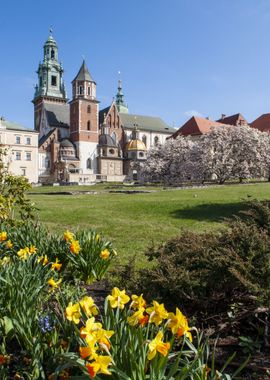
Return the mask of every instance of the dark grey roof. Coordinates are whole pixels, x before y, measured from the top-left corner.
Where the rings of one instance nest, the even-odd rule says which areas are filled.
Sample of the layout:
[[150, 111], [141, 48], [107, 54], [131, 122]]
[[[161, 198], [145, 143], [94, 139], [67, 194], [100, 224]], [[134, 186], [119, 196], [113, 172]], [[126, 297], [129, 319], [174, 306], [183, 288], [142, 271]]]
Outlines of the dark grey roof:
[[99, 123], [101, 126], [104, 122], [104, 115], [107, 115], [111, 107], [110, 105], [109, 107], [107, 107], [99, 111]]
[[86, 65], [85, 61], [83, 61], [82, 65], [77, 75], [74, 80], [79, 81], [86, 81], [95, 82], [92, 77]]
[[133, 129], [135, 124], [137, 126], [138, 130], [155, 131], [153, 132], [166, 133], [171, 134], [175, 132], [175, 129], [168, 126], [161, 118], [157, 117], [148, 116], [131, 114], [121, 113], [120, 112], [120, 116], [121, 124], [122, 124], [124, 128]]
[[99, 137], [99, 145], [102, 146], [108, 146], [117, 148], [117, 144], [114, 141], [110, 135], [106, 134], [101, 134]]
[[39, 147], [42, 146], [42, 145], [49, 137], [55, 130], [55, 128], [51, 130], [47, 133], [48, 134], [42, 136], [39, 140]]
[[48, 122], [48, 123], [50, 127], [54, 127], [69, 128], [70, 116], [70, 108], [69, 104], [58, 104], [49, 103], [45, 104], [45, 109]]
[[63, 139], [60, 143], [60, 147], [72, 147], [74, 150], [75, 148], [72, 142], [68, 139]]

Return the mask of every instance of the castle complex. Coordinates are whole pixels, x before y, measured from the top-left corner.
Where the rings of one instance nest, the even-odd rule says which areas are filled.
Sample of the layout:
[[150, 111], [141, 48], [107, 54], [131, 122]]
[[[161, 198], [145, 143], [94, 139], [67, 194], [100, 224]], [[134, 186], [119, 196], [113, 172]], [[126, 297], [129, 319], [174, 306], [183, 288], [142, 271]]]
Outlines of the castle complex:
[[194, 116], [177, 129], [171, 128], [161, 119], [157, 117], [131, 114], [125, 101], [120, 80], [115, 98], [109, 106], [100, 111], [97, 93], [97, 84], [90, 73], [84, 60], [72, 83], [72, 99], [68, 99], [63, 77], [64, 70], [58, 58], [58, 47], [51, 33], [43, 46], [43, 59], [37, 69], [38, 79], [33, 100], [34, 108], [34, 129], [27, 129], [0, 117], [0, 148], [4, 147], [8, 152], [5, 156], [5, 160], [10, 170], [13, 174], [26, 176], [31, 183], [72, 183], [85, 184], [100, 181], [111, 181], [138, 180], [140, 175], [137, 171], [140, 165], [135, 164], [146, 160], [148, 150], [155, 145], [162, 144], [170, 137], [189, 136], [194, 139], [198, 139], [202, 134], [209, 133], [212, 128], [226, 125], [235, 126], [246, 125], [263, 131], [270, 132], [270, 113], [261, 115], [257, 119], [250, 123], [239, 113], [231, 116], [222, 115], [220, 119], [215, 121], [205, 118]]
[[138, 173], [132, 169], [132, 162], [145, 160], [147, 150], [151, 147], [165, 141], [175, 130], [167, 126], [160, 118], [130, 114], [124, 99], [121, 80], [119, 81], [117, 94], [111, 105], [99, 111], [99, 101], [97, 95], [97, 85], [89, 71], [84, 60], [72, 83], [72, 99], [68, 102], [63, 76], [63, 68], [58, 58], [58, 48], [55, 40], [51, 34], [43, 46], [43, 61], [39, 64], [37, 72], [38, 78], [33, 101], [34, 107], [34, 123], [35, 129], [39, 134], [39, 156], [38, 171], [39, 181], [43, 183], [62, 182], [90, 183], [97, 180], [112, 181], [122, 181], [126, 179], [137, 179]]

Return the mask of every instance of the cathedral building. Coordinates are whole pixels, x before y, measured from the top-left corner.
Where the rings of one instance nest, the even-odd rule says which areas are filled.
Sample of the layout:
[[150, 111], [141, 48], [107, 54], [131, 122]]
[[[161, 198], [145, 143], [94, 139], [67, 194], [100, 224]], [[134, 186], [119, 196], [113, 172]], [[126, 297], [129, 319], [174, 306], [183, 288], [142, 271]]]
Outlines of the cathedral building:
[[34, 107], [34, 121], [35, 129], [39, 134], [39, 181], [43, 183], [62, 182], [91, 183], [97, 180], [112, 181], [120, 181], [137, 178], [138, 174], [132, 168], [132, 162], [145, 160], [148, 149], [155, 145], [164, 143], [169, 136], [176, 132], [157, 117], [130, 114], [127, 105], [124, 100], [121, 81], [118, 82], [118, 91], [110, 106], [100, 110], [97, 94], [97, 86], [84, 61], [72, 82], [72, 100], [68, 100], [63, 79], [63, 67], [58, 58], [58, 49], [55, 39], [50, 34], [43, 48], [43, 61], [39, 64], [37, 72], [38, 78], [33, 101]]

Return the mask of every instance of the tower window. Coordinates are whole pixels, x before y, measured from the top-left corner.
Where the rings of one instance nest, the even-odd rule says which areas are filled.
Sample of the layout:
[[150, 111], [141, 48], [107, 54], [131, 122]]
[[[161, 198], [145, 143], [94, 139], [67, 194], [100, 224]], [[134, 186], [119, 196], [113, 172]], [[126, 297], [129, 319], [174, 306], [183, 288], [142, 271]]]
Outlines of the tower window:
[[91, 90], [89, 86], [87, 90], [88, 91], [88, 95], [91, 95]]
[[89, 120], [87, 123], [87, 130], [90, 130], [91, 128], [91, 124]]
[[55, 52], [52, 48], [51, 53], [51, 59], [54, 59], [55, 57]]
[[56, 86], [57, 84], [57, 77], [53, 75], [51, 77], [51, 84], [52, 86]]
[[83, 95], [83, 86], [79, 86], [79, 94], [82, 95]]
[[87, 165], [87, 169], [92, 169], [92, 162], [91, 158], [88, 158], [87, 160], [86, 167]]
[[89, 104], [87, 107], [87, 113], [91, 113], [91, 106]]

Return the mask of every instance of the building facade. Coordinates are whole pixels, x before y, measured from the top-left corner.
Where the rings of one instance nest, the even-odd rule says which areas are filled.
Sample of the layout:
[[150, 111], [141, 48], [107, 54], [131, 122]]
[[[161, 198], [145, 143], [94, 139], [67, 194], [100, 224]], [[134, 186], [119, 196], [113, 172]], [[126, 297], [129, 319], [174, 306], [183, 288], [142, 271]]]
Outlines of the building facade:
[[17, 124], [7, 121], [0, 117], [0, 146], [6, 153], [5, 162], [9, 170], [12, 174], [26, 177], [30, 183], [38, 183], [38, 132], [24, 128]]

